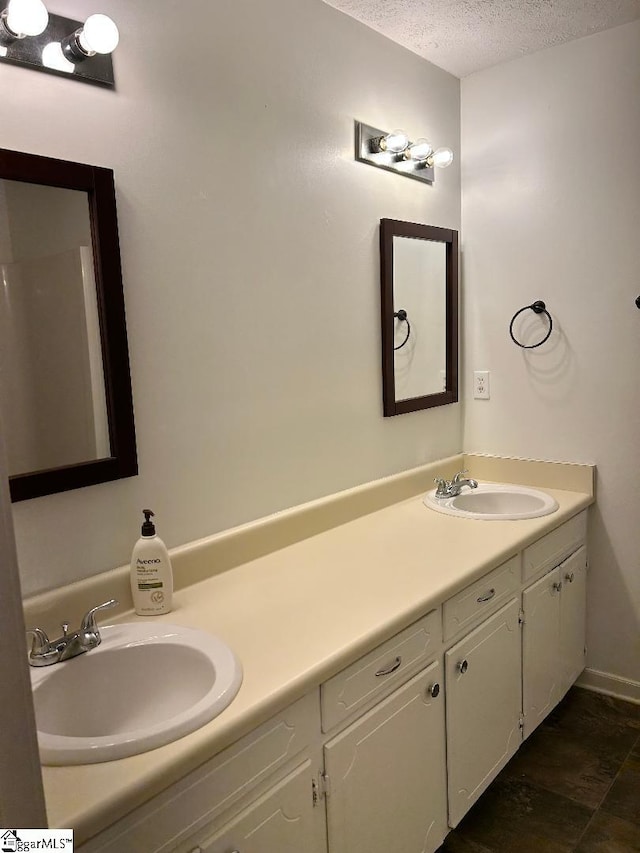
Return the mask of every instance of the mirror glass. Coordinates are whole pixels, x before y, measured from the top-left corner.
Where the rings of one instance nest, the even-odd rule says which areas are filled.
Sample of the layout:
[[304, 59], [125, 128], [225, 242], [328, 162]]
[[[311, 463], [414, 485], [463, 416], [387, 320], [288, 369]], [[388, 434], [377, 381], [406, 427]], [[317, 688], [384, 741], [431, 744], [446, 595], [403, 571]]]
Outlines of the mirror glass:
[[420, 224], [385, 219], [381, 221], [383, 384], [384, 415], [390, 416], [451, 403], [457, 401], [457, 311], [458, 277], [457, 268], [458, 236], [456, 231]]
[[138, 473], [113, 174], [112, 170], [0, 149], [0, 422], [7, 450], [11, 497], [16, 501], [130, 476]]
[[446, 390], [446, 289], [444, 285], [446, 278], [446, 258], [445, 245], [441, 243], [393, 236], [393, 251], [394, 304], [398, 306], [394, 313], [406, 312], [406, 319], [394, 318], [394, 365], [395, 399], [400, 400], [439, 393]]
[[0, 407], [10, 476], [110, 457], [110, 447], [89, 210], [87, 194], [80, 191], [0, 179], [0, 301]]

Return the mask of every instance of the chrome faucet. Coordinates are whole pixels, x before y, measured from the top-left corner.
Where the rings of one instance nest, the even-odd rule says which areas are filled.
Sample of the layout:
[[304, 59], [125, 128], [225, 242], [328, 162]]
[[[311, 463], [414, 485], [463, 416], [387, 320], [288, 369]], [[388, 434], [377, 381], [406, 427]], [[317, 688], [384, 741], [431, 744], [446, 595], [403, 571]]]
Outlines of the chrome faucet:
[[40, 628], [27, 629], [27, 634], [33, 636], [32, 644], [28, 657], [30, 665], [35, 667], [46, 666], [64, 661], [84, 653], [98, 646], [102, 640], [95, 618], [97, 612], [117, 606], [119, 601], [112, 599], [89, 610], [82, 619], [80, 629], [72, 634], [67, 633], [70, 625], [66, 622], [62, 624], [63, 635], [56, 640], [50, 641], [46, 633]]
[[463, 487], [467, 486], [472, 489], [478, 488], [478, 482], [474, 479], [467, 479], [463, 476], [469, 472], [465, 469], [455, 475], [451, 481], [441, 478], [435, 478], [436, 487], [435, 498], [447, 498], [454, 497], [460, 494]]

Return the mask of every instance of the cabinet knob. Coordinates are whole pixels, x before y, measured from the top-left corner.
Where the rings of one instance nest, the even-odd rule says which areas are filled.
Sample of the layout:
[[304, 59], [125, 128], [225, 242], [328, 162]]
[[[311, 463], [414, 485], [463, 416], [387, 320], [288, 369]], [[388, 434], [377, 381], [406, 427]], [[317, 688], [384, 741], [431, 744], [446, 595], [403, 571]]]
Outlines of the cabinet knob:
[[575, 576], [573, 571], [565, 574], [565, 580], [569, 583], [573, 583], [574, 579]]
[[440, 686], [438, 683], [434, 683], [429, 689], [428, 691], [433, 698], [437, 698], [440, 692]]
[[463, 660], [457, 664], [457, 668], [460, 674], [464, 674], [467, 672], [468, 668], [468, 661], [465, 659]]
[[557, 592], [560, 592], [562, 588], [562, 583], [561, 581], [559, 582], [554, 582], [553, 585], [553, 590]]

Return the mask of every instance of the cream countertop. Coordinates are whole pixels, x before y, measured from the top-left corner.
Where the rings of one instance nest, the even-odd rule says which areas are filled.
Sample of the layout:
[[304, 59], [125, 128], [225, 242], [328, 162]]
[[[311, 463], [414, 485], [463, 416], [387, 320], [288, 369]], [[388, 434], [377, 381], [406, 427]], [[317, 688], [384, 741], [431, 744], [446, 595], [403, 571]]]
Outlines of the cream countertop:
[[[593, 493], [587, 485], [594, 469], [578, 465], [590, 471], [578, 484], [581, 492], [546, 488], [557, 500], [560, 508], [550, 516], [522, 521], [488, 522], [460, 519], [433, 512], [424, 507], [421, 494], [354, 519], [176, 591], [173, 612], [155, 619], [201, 628], [220, 636], [233, 648], [243, 664], [244, 680], [238, 696], [221, 715], [195, 732], [165, 746], [140, 755], [101, 764], [67, 767], [42, 767], [49, 823], [53, 827], [74, 828], [77, 845], [152, 797], [360, 656], [593, 502]], [[148, 621], [127, 611], [118, 621]], [[483, 458], [484, 479], [489, 479]], [[537, 486], [541, 478], [530, 476]]]

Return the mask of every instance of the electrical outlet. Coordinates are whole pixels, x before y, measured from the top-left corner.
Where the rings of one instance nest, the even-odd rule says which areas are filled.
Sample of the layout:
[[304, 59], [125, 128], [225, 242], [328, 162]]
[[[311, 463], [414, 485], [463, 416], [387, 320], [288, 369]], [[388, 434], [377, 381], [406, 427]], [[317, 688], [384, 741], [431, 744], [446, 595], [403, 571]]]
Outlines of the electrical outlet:
[[490, 371], [474, 371], [474, 399], [490, 399]]

